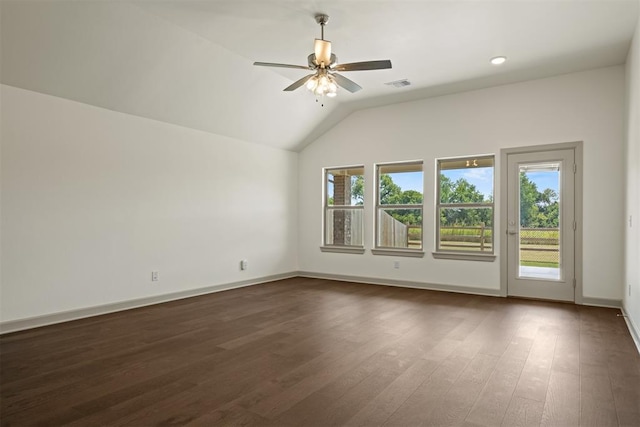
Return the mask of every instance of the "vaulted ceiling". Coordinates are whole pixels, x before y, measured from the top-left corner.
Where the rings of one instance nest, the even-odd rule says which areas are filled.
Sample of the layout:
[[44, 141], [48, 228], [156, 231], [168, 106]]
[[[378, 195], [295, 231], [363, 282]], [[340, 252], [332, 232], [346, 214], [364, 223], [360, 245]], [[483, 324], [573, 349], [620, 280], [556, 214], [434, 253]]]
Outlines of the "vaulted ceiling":
[[[1, 0], [1, 83], [247, 141], [297, 151], [354, 111], [375, 106], [624, 63], [638, 15], [639, 0], [607, 0], [395, 1], [285, 1], [277, 0], [193, 1], [189, 0], [47, 1]], [[319, 102], [303, 87], [293, 92], [282, 92], [285, 87], [309, 72], [304, 70], [255, 67], [252, 62], [259, 61], [305, 65], [320, 30], [313, 17], [320, 12], [331, 16], [324, 33], [341, 63], [390, 58], [394, 67], [388, 70], [348, 72], [343, 74], [364, 88], [355, 94], [340, 89], [337, 97]], [[509, 59], [500, 68], [489, 64], [490, 57], [504, 55]], [[407, 78], [412, 85], [398, 88], [384, 83]]]

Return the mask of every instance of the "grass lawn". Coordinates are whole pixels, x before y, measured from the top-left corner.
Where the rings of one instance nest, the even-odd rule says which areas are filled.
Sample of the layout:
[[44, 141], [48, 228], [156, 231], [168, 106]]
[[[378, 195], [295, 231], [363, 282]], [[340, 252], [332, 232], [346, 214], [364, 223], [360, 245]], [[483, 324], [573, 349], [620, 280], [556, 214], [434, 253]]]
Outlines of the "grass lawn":
[[531, 261], [527, 261], [521, 260], [520, 265], [522, 266], [543, 267], [555, 268], [559, 268], [559, 263], [555, 262], [545, 262]]
[[544, 245], [522, 245], [520, 253], [520, 265], [527, 266], [550, 267], [557, 268], [559, 265], [559, 246]]

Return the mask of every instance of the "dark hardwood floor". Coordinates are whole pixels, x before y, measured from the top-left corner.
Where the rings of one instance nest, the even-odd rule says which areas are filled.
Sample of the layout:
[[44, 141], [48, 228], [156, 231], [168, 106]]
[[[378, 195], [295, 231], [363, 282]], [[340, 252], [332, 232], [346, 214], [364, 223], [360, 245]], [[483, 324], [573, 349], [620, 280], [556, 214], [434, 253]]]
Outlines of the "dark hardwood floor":
[[467, 426], [590, 425], [595, 426], [640, 425], [640, 357], [618, 310], [523, 300], [497, 298], [310, 279], [296, 278], [5, 335], [0, 338], [1, 426], [234, 425], [336, 425], [371, 426], [462, 425]]

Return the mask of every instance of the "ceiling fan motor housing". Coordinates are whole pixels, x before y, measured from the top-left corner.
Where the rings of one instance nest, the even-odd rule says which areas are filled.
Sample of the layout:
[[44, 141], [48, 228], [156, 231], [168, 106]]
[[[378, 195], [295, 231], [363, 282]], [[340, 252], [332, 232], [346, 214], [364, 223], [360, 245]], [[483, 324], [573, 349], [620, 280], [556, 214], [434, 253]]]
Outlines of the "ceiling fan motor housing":
[[[311, 53], [308, 57], [308, 65], [310, 69], [316, 69], [319, 65], [319, 64], [316, 59], [315, 53]], [[325, 67], [330, 69], [337, 64], [338, 61], [336, 55], [332, 53], [330, 57], [330, 63]]]

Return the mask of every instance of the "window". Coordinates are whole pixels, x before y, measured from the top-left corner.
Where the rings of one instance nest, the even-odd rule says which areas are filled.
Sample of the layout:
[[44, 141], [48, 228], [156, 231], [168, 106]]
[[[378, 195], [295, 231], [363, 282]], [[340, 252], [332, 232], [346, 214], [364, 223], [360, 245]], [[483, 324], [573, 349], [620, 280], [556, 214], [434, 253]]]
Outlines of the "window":
[[377, 165], [376, 170], [377, 189], [376, 194], [376, 250], [372, 253], [381, 255], [392, 254], [411, 256], [423, 256], [422, 248], [423, 200], [423, 166], [422, 161]]
[[322, 251], [339, 252], [364, 253], [363, 237], [364, 233], [363, 215], [364, 189], [364, 166], [359, 166], [325, 169], [324, 174], [325, 197], [324, 210], [324, 243]]
[[[474, 255], [493, 255], [494, 181], [494, 156], [488, 156], [470, 157], [449, 159], [441, 159], [437, 161], [438, 183], [437, 208], [437, 245], [436, 252], [444, 252]], [[482, 258], [466, 257], [462, 256], [453, 258], [478, 259]]]

